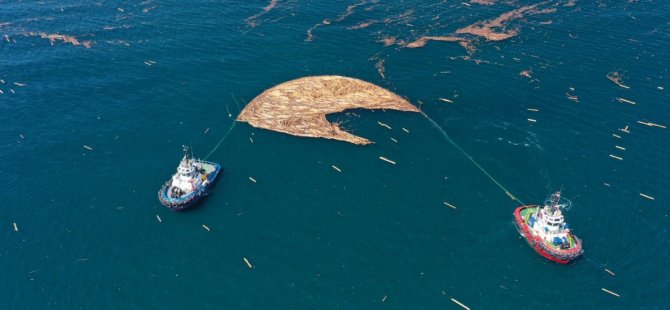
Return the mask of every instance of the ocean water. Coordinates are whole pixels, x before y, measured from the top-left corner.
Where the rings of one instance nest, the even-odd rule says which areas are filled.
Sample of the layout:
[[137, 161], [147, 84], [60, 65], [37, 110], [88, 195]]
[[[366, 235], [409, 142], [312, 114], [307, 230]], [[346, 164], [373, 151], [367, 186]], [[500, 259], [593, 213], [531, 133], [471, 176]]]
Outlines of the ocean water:
[[[496, 1], [491, 5], [453, 1], [277, 1], [274, 7], [270, 1], [38, 1], [0, 0], [0, 171], [3, 175], [0, 217], [0, 309], [78, 308], [349, 309], [372, 308], [417, 309], [459, 309], [452, 298], [474, 309], [670, 309], [669, 240], [670, 130], [642, 125], [638, 121], [670, 125], [670, 6], [664, 1], [551, 1], [538, 4], [547, 11], [523, 16], [507, 25], [518, 34], [507, 41], [477, 41], [472, 55], [456, 43], [432, 41], [422, 48], [408, 49], [401, 44], [425, 36], [448, 36], [459, 28], [537, 2], [527, 1]], [[238, 123], [215, 150], [243, 106], [269, 87], [300, 76], [335, 74], [364, 79], [393, 91], [415, 103], [505, 188], [525, 203], [540, 203], [558, 188], [573, 202], [565, 214], [574, 232], [584, 241], [585, 257], [566, 267], [537, 256], [514, 228], [511, 215], [517, 204], [455, 148], [430, 121], [416, 113], [359, 110], [328, 116], [348, 130], [377, 142], [369, 146], [284, 135]], [[191, 146], [198, 157], [214, 151], [209, 159], [221, 163], [225, 170], [208, 198], [194, 210], [175, 214], [159, 204], [155, 193], [179, 163], [182, 145]], [[627, 90], [606, 79], [608, 72], [620, 72]], [[51, 42], [47, 35], [64, 34], [73, 38]], [[391, 37], [402, 43], [386, 46], [380, 41]], [[378, 160], [379, 155], [395, 160], [396, 166]], [[615, 98], [625, 98], [637, 104], [620, 103]], [[392, 131], [378, 125], [378, 121], [391, 125]], [[519, 74], [530, 69], [531, 79]], [[630, 133], [618, 131], [628, 125]]]

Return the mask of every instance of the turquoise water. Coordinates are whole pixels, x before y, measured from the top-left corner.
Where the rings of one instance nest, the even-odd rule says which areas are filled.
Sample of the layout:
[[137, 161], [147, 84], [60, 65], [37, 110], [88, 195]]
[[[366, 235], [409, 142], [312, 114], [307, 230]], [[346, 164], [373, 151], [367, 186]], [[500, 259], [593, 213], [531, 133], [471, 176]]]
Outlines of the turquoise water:
[[[520, 33], [509, 41], [479, 42], [472, 57], [455, 42], [431, 42], [419, 49], [385, 46], [378, 41], [388, 35], [408, 42], [424, 35], [448, 35], [458, 28], [534, 2], [485, 5], [433, 1], [363, 2], [342, 16], [352, 1], [282, 1], [250, 25], [244, 19], [262, 12], [268, 2], [170, 1], [116, 1], [98, 2], [78, 1], [0, 1], [0, 80], [0, 169], [3, 175], [0, 266], [2, 308], [318, 308], [459, 308], [451, 297], [475, 309], [664, 309], [670, 307], [670, 245], [668, 241], [670, 169], [668, 129], [639, 125], [637, 120], [669, 126], [670, 8], [664, 1], [547, 3], [557, 12], [531, 15], [511, 23]], [[420, 114], [361, 110], [329, 116], [348, 130], [377, 142], [365, 147], [327, 140], [298, 138], [238, 124], [210, 157], [225, 168], [212, 194], [196, 210], [175, 214], [159, 204], [155, 193], [177, 166], [182, 145], [190, 145], [200, 157], [213, 150], [244, 104], [269, 87], [297, 77], [335, 73], [363, 79], [389, 89], [415, 103], [508, 190], [525, 203], [539, 203], [559, 187], [574, 204], [565, 214], [573, 230], [584, 241], [585, 257], [570, 266], [555, 265], [534, 253], [513, 227], [512, 212], [517, 205], [441, 135], [440, 131]], [[30, 33], [59, 33], [94, 42], [90, 48], [41, 38]], [[616, 70], [630, 89], [620, 88], [605, 77]], [[314, 41], [306, 41], [307, 30], [326, 19], [333, 22], [313, 29]], [[369, 20], [382, 21], [360, 29], [348, 29]], [[384, 58], [384, 78], [374, 66]], [[635, 106], [615, 101], [616, 96], [635, 101]], [[396, 166], [378, 160], [379, 155], [395, 160]], [[579, 103], [567, 99], [566, 92], [579, 97]], [[619, 298], [604, 293], [601, 287], [620, 294]], [[531, 68], [532, 79], [518, 75]], [[391, 125], [392, 131], [378, 125], [377, 120]], [[629, 135], [617, 130], [629, 125]]]

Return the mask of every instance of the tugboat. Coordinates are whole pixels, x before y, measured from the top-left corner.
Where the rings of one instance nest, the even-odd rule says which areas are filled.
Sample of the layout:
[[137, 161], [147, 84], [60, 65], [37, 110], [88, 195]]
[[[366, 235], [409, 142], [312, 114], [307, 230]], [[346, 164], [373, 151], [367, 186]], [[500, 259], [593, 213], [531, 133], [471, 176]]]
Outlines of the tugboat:
[[194, 205], [205, 196], [206, 196], [221, 169], [220, 164], [191, 158], [188, 148], [184, 146], [184, 155], [177, 169], [177, 172], [163, 185], [158, 193], [158, 198], [161, 203], [172, 210], [177, 211], [186, 209]]
[[564, 218], [560, 209], [568, 205], [561, 201], [561, 193], [558, 191], [550, 196], [543, 206], [532, 205], [528, 206], [521, 206], [515, 209], [514, 216], [516, 225], [520, 233], [535, 250], [537, 252], [544, 257], [552, 261], [562, 264], [567, 264], [573, 261], [583, 254], [582, 241], [571, 233], [567, 223], [565, 223]]

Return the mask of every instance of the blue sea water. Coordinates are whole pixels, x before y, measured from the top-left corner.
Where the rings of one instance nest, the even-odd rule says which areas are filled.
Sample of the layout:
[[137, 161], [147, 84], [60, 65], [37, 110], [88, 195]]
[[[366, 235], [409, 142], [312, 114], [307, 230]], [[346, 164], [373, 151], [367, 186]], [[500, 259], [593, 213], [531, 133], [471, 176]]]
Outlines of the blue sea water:
[[[509, 22], [519, 35], [501, 42], [479, 40], [472, 55], [456, 43], [432, 41], [418, 49], [382, 44], [383, 37], [408, 42], [423, 36], [451, 35], [458, 28], [537, 2], [509, 1], [486, 5], [453, 1], [317, 1], [279, 0], [273, 8], [265, 1], [0, 1], [0, 171], [3, 175], [0, 217], [0, 309], [77, 308], [278, 308], [329, 309], [333, 308], [458, 309], [452, 298], [475, 309], [670, 309], [669, 240], [670, 130], [642, 125], [638, 121], [669, 125], [670, 7], [666, 1], [548, 1], [539, 6], [556, 9]], [[561, 188], [573, 205], [564, 213], [574, 232], [584, 241], [585, 257], [568, 266], [554, 264], [534, 253], [513, 227], [512, 212], [518, 204], [479, 170], [424, 117], [416, 113], [358, 110], [329, 116], [348, 130], [377, 142], [365, 147], [330, 140], [292, 137], [238, 123], [220, 145], [214, 149], [243, 106], [267, 88], [300, 76], [335, 74], [363, 79], [392, 90], [418, 106], [505, 188], [525, 203], [541, 203], [549, 193]], [[209, 159], [221, 163], [225, 170], [211, 195], [193, 211], [175, 213], [160, 205], [155, 194], [177, 165], [182, 145], [189, 145], [199, 157], [215, 150]], [[91, 47], [41, 38], [39, 33], [69, 35]], [[605, 77], [615, 71], [622, 74], [626, 90]], [[378, 160], [379, 155], [395, 160], [396, 166]], [[616, 97], [635, 101], [635, 105], [618, 102]], [[383, 59], [383, 77], [375, 65]], [[378, 125], [378, 121], [391, 125], [392, 131]], [[531, 79], [519, 74], [530, 69]], [[628, 125], [630, 133], [618, 131]]]

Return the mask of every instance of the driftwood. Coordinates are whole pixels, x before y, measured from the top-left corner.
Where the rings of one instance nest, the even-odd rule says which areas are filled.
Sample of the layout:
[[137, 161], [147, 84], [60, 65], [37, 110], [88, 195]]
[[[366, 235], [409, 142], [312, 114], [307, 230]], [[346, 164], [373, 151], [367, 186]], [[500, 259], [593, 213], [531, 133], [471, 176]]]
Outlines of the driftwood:
[[419, 112], [418, 108], [403, 98], [385, 89], [370, 83], [357, 79], [339, 76], [317, 76], [301, 78], [283, 83], [267, 90], [252, 100], [242, 111], [238, 117], [238, 121], [247, 122], [254, 127], [266, 129], [304, 137], [315, 137], [339, 140], [361, 145], [373, 143], [365, 138], [356, 136], [344, 131], [336, 124], [330, 123], [326, 118], [327, 114], [337, 113], [349, 109], [363, 108], [368, 109], [386, 109], [415, 112]]

